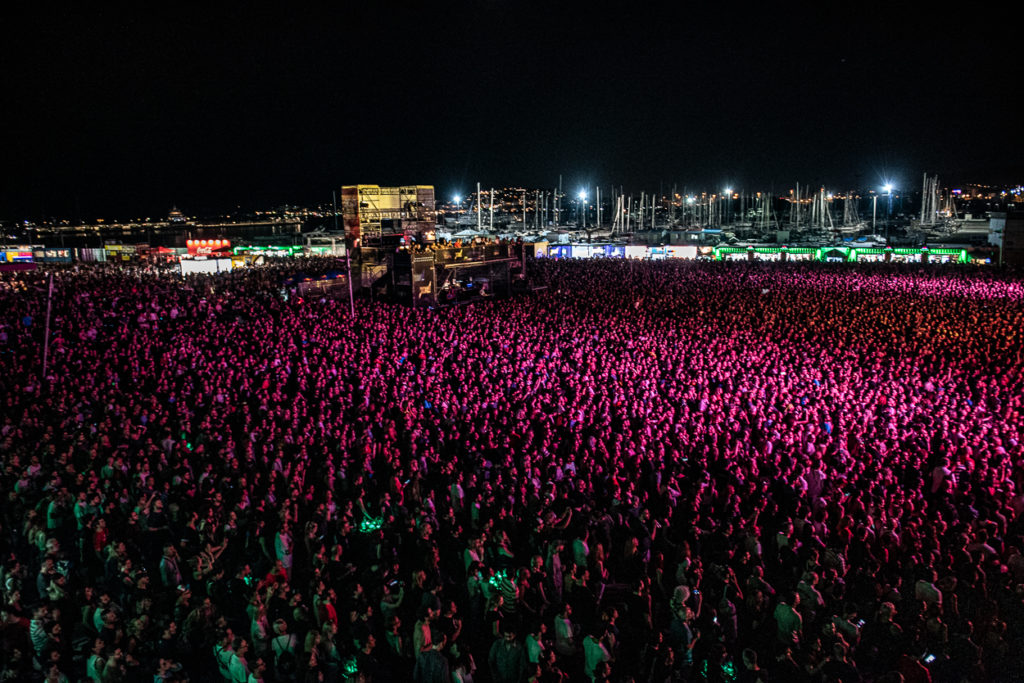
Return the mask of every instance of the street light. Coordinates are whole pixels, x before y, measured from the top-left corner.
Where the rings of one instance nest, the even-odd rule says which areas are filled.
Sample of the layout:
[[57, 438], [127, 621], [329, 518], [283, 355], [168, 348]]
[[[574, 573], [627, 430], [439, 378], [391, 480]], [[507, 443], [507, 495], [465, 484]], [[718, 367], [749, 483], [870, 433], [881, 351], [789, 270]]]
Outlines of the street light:
[[889, 223], [891, 215], [892, 205], [892, 199], [893, 185], [890, 183], [886, 183], [882, 189], [887, 193], [887, 209], [885, 225], [886, 229], [885, 239], [887, 246], [889, 242]]
[[876, 234], [876, 225], [877, 203], [877, 193], [872, 193], [872, 202], [873, 206], [872, 213], [872, 235]]

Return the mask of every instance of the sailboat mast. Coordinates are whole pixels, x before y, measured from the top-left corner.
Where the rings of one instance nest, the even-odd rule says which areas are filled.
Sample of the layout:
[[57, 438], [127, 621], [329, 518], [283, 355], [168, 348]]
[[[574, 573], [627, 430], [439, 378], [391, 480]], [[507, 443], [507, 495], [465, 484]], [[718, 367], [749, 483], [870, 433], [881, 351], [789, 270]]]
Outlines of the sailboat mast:
[[928, 200], [928, 179], [927, 172], [923, 173], [922, 192], [922, 199], [919, 223], [923, 225], [926, 223], [926, 215]]
[[561, 224], [561, 213], [562, 183], [562, 176], [560, 173], [559, 177], [558, 192], [555, 202], [555, 220], [556, 226]]

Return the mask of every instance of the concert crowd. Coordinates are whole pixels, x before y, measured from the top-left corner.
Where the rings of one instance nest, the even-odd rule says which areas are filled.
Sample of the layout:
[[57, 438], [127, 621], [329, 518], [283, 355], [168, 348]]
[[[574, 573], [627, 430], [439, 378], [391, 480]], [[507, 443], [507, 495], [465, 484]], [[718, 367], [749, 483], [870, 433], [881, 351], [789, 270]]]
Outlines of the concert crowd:
[[359, 300], [353, 320], [346, 301], [304, 297], [281, 283], [298, 269], [312, 275], [337, 268], [332, 260], [308, 260], [211, 276], [107, 265], [75, 266], [48, 272], [0, 274], [1, 683], [9, 681], [341, 681], [450, 683], [755, 681], [1016, 681], [1024, 675], [1024, 456], [1022, 452], [1024, 281], [1007, 272], [939, 266], [531, 260], [527, 269], [540, 289], [514, 298], [435, 310]]

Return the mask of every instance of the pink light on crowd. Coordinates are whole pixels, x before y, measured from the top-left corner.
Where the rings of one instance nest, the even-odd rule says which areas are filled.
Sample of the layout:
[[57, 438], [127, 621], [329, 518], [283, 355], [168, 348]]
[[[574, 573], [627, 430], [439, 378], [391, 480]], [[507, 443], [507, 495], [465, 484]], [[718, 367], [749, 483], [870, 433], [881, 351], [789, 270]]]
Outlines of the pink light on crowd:
[[[50, 338], [54, 371], [40, 378], [39, 317], [48, 300], [40, 273], [0, 274], [1, 484], [14, 521], [4, 539], [5, 610], [49, 639], [59, 618], [94, 609], [141, 674], [180, 666], [198, 679], [200, 655], [228, 651], [237, 670], [261, 659], [274, 667], [270, 641], [311, 645], [307, 669], [329, 661], [333, 646], [350, 666], [393, 680], [412, 680], [414, 669], [468, 667], [464, 652], [497, 668], [502, 650], [540, 641], [553, 677], [585, 676], [586, 653], [614, 679], [642, 671], [676, 675], [745, 666], [752, 654], [780, 681], [812, 668], [875, 680], [912, 665], [944, 676], [959, 664], [940, 644], [985, 642], [955, 654], [971, 672], [1017, 672], [1011, 639], [1024, 630], [1018, 585], [1024, 583], [1024, 419], [1024, 295], [1015, 274], [958, 267], [877, 265], [839, 270], [827, 264], [535, 260], [531, 272], [543, 289], [521, 298], [429, 313], [364, 299], [350, 317], [347, 302], [280, 291], [300, 271], [313, 280], [337, 266], [334, 259], [308, 260], [182, 281], [176, 274], [84, 267], [55, 277], [59, 310]], [[93, 639], [77, 639], [44, 658], [63, 672], [69, 651], [86, 663]], [[153, 628], [165, 663], [132, 649], [132, 637]], [[387, 649], [426, 639], [420, 659]], [[189, 250], [229, 247], [228, 240], [188, 240]], [[933, 662], [918, 658], [921, 644], [938, 635]], [[109, 667], [122, 665], [102, 638], [97, 648]], [[574, 633], [588, 635], [582, 655]]]

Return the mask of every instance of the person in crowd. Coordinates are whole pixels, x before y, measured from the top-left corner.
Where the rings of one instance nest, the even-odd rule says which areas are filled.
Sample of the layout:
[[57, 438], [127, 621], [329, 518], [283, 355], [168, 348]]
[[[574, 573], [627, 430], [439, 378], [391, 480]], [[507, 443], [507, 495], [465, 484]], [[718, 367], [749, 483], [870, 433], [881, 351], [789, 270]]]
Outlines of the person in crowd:
[[[539, 260], [528, 263], [532, 279], [548, 288], [513, 299], [431, 311], [362, 300], [351, 317], [347, 301], [301, 296], [288, 278], [301, 271], [312, 279], [337, 267], [334, 259], [314, 258], [183, 280], [170, 271], [110, 264], [56, 267], [51, 301], [41, 272], [0, 273], [0, 490], [1, 680], [163, 680], [434, 679], [503, 676], [511, 680], [672, 680], [680, 675], [755, 680], [1014, 680], [1024, 632], [1024, 340], [1024, 281], [1017, 272], [947, 266], [652, 262]], [[51, 307], [49, 338], [40, 324]]]
[[496, 683], [516, 683], [522, 680], [527, 669], [526, 655], [523, 645], [518, 641], [516, 632], [512, 627], [506, 627], [500, 638], [496, 639], [492, 645], [488, 657], [488, 661], [492, 680]]

